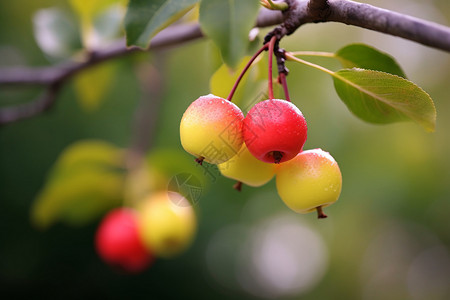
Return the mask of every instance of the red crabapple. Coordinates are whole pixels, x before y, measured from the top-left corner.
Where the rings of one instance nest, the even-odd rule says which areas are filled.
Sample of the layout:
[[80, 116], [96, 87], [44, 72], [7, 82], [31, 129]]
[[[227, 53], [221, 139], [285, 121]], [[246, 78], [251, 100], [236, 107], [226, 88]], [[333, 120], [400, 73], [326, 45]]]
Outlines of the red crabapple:
[[262, 101], [256, 104], [248, 113], [243, 122], [243, 132], [245, 144], [251, 153], [258, 159], [264, 162], [271, 163], [281, 163], [289, 160], [295, 157], [302, 149], [307, 137], [307, 126], [306, 121], [301, 112], [294, 104], [285, 100], [275, 99]]

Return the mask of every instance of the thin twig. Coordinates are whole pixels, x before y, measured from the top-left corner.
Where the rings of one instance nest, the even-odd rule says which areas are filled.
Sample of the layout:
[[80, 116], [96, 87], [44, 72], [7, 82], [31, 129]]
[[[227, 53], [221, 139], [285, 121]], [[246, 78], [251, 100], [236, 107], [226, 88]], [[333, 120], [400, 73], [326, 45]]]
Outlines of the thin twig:
[[273, 63], [274, 49], [276, 41], [277, 41], [277, 37], [275, 35], [271, 37], [268, 48], [268, 92], [269, 100], [271, 100], [274, 98], [273, 87], [273, 71], [272, 73]]
[[43, 93], [43, 94], [34, 101], [16, 106], [4, 108], [0, 110], [0, 125], [2, 125], [16, 121], [22, 119], [29, 118], [35, 116], [39, 112], [43, 112], [47, 111], [52, 107], [56, 100], [58, 94], [60, 90], [61, 85], [57, 83], [49, 86]]
[[282, 72], [283, 73], [279, 73], [279, 81], [283, 88], [286, 100], [290, 102], [291, 102], [288, 87], [287, 85], [286, 74]]
[[227, 100], [232, 101], [232, 97], [233, 97], [236, 90], [239, 84], [243, 77], [250, 67], [251, 65], [258, 56], [269, 47], [268, 46], [267, 44], [264, 44], [251, 58], [241, 72], [234, 84], [227, 98]]

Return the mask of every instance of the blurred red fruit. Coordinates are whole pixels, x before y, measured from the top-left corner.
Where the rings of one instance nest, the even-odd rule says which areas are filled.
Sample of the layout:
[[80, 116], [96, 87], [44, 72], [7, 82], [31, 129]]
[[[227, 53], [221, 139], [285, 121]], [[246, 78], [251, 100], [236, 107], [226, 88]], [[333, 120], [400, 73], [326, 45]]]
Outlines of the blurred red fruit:
[[125, 208], [118, 208], [108, 213], [102, 221], [97, 231], [95, 239], [95, 243], [98, 254], [107, 264], [117, 267], [127, 272], [134, 273], [142, 271], [148, 267], [154, 258], [144, 245], [139, 235], [135, 212], [131, 209]]

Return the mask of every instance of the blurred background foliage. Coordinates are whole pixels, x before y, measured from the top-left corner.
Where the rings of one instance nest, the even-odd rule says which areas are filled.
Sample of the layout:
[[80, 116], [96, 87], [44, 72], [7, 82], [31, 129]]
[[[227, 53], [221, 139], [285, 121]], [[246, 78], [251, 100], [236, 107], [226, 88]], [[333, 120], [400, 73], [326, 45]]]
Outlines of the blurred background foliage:
[[[63, 89], [54, 108], [50, 112], [0, 128], [0, 292], [5, 298], [46, 297], [70, 298], [89, 297], [123, 298], [246, 299], [258, 298], [303, 299], [450, 299], [450, 165], [448, 154], [450, 150], [450, 104], [448, 93], [450, 78], [450, 54], [400, 39], [340, 24], [327, 23], [306, 25], [282, 41], [281, 46], [289, 50], [335, 51], [349, 43], [366, 43], [390, 54], [397, 59], [408, 77], [432, 96], [438, 113], [436, 131], [429, 134], [413, 122], [381, 126], [367, 124], [354, 117], [336, 95], [329, 77], [305, 66], [289, 64], [288, 84], [293, 101], [302, 111], [308, 122], [309, 131], [305, 149], [320, 147], [332, 154], [339, 163], [343, 176], [343, 190], [339, 201], [327, 209], [328, 219], [318, 221], [315, 214], [298, 215], [290, 211], [278, 197], [273, 180], [261, 188], [245, 187], [240, 194], [232, 189], [232, 181], [195, 166], [192, 157], [184, 152], [179, 141], [178, 125], [183, 112], [194, 99], [210, 92], [210, 78], [220, 66], [220, 56], [211, 42], [203, 39], [156, 53], [146, 53], [120, 58], [80, 74]], [[93, 239], [101, 214], [75, 227], [58, 222], [44, 231], [34, 226], [30, 216], [37, 195], [42, 191], [54, 165], [65, 148], [81, 140], [100, 140], [120, 149], [130, 146], [136, 138], [136, 117], [139, 106], [153, 101], [146, 90], [146, 84], [152, 84], [153, 64], [157, 69], [162, 95], [153, 121], [148, 162], [168, 177], [179, 172], [194, 172], [202, 181], [204, 189], [196, 207], [200, 224], [196, 239], [188, 251], [174, 259], [159, 259], [144, 274], [129, 276], [113, 270], [99, 260], [94, 250]], [[64, 14], [68, 30], [75, 32], [69, 43], [72, 49], [61, 49], [71, 54], [82, 44], [73, 21], [77, 18], [66, 1], [0, 0], [0, 67], [17, 66], [42, 66], [61, 61], [61, 57], [47, 55], [35, 37], [36, 17], [44, 9], [56, 9]], [[446, 0], [424, 1], [397, 1], [373, 0], [369, 3], [450, 26], [450, 3]], [[0, 91], [0, 105], [5, 106], [24, 102], [39, 94], [39, 88], [3, 87]], [[253, 93], [241, 86], [241, 92], [254, 96], [265, 91], [256, 84]], [[338, 64], [326, 58], [316, 60], [336, 70]], [[105, 24], [113, 24], [116, 19], [112, 12]], [[107, 31], [105, 37], [113, 37], [118, 33]]]

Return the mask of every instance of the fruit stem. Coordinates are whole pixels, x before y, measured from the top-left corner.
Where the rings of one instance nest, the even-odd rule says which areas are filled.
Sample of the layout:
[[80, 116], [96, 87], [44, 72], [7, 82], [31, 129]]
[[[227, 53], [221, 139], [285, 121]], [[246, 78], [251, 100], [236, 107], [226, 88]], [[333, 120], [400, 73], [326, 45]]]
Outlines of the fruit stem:
[[274, 48], [277, 38], [275, 35], [271, 37], [269, 44], [269, 48], [268, 66], [268, 94], [269, 100], [272, 100], [274, 98], [273, 89], [272, 67], [273, 62]]
[[200, 156], [199, 157], [195, 159], [195, 163], [196, 162], [200, 165], [202, 165], [203, 162], [205, 158], [206, 157]]
[[291, 102], [288, 89], [286, 78], [286, 74], [282, 72], [282, 73], [279, 74], [279, 81], [280, 83], [283, 87], [284, 92], [286, 100], [290, 102]]
[[273, 159], [274, 157], [274, 162], [275, 164], [279, 164], [281, 161], [283, 157], [283, 153], [279, 151], [273, 151], [272, 154]]
[[271, 0], [260, 0], [260, 4], [268, 9], [274, 10], [278, 10], [283, 11], [287, 9], [289, 7], [287, 3], [285, 2], [275, 3]]
[[294, 61], [307, 65], [316, 69], [324, 72], [334, 77], [338, 76], [332, 71], [326, 68], [321, 66], [304, 60], [296, 57], [291, 53], [287, 52], [285, 54], [286, 59], [292, 61]]
[[287, 52], [283, 49], [280, 49], [277, 44], [275, 50], [274, 48], [276, 58], [277, 60], [278, 74], [279, 74], [278, 78], [278, 82], [283, 86], [284, 94], [285, 92], [285, 97], [287, 101], [291, 102], [290, 100], [288, 88], [286, 78], [289, 72], [285, 65], [286, 58], [285, 53]]
[[323, 211], [323, 210], [322, 206], [320, 206], [316, 207], [316, 208], [318, 216], [318, 220], [319, 219], [327, 218], [327, 216]]
[[243, 183], [241, 181], [237, 181], [233, 186], [234, 189], [240, 192], [241, 192]]
[[336, 54], [331, 52], [327, 52], [311, 51], [297, 51], [293, 52], [290, 52], [291, 55], [296, 56], [313, 56], [326, 57], [335, 58], [336, 56]]
[[231, 90], [229, 96], [228, 94], [227, 100], [231, 101], [232, 98], [238, 86], [244, 75], [247, 71], [253, 62], [261, 53], [267, 49], [268, 49], [268, 45], [266, 44], [264, 44], [251, 58], [242, 71], [234, 84]]

